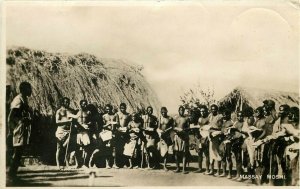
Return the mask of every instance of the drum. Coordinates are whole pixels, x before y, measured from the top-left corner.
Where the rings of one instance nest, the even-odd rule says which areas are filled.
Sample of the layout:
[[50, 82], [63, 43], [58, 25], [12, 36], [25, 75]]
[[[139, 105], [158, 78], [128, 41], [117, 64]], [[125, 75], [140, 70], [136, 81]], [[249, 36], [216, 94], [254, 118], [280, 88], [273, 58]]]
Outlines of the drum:
[[127, 127], [120, 127], [119, 130], [121, 133], [126, 133], [127, 131]]
[[125, 144], [124, 149], [123, 155], [124, 154], [126, 156], [132, 157], [133, 156], [136, 144], [136, 140], [131, 140], [130, 142]]
[[151, 139], [147, 139], [146, 147], [148, 147], [146, 148], [155, 147], [155, 139], [153, 138], [149, 138]]
[[209, 125], [205, 125], [201, 127], [200, 130], [200, 135], [204, 138], [208, 137], [209, 135], [209, 130], [211, 126]]
[[101, 138], [104, 142], [112, 139], [112, 132], [110, 131], [104, 131], [100, 133], [100, 136]]

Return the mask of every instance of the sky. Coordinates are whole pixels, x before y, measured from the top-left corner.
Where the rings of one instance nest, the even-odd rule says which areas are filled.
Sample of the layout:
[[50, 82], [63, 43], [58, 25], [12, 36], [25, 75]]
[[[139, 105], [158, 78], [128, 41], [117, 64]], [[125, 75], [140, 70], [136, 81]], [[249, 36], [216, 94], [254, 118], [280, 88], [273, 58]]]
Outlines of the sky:
[[46, 3], [23, 3], [5, 2], [5, 22], [6, 46], [20, 46], [52, 52], [75, 54], [83, 52], [93, 54], [100, 58], [111, 58], [122, 59], [132, 63], [144, 66], [143, 73], [149, 83], [157, 94], [162, 105], [168, 107], [170, 112], [176, 112], [180, 103], [179, 98], [184, 91], [198, 84], [205, 89], [209, 87], [214, 88], [217, 99], [224, 96], [237, 86], [241, 86], [295, 92], [299, 91], [299, 7], [292, 3], [295, 1], [252, 1], [247, 3], [236, 1], [222, 1], [172, 2], [151, 2], [114, 2], [78, 3], [74, 2]]

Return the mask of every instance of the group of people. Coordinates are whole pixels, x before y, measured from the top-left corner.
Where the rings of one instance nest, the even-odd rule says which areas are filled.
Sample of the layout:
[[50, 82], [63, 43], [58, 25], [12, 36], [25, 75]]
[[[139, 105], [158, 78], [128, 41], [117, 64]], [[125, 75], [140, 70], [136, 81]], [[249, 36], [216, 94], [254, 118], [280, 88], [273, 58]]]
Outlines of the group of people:
[[[299, 185], [299, 107], [290, 107], [285, 104], [279, 106], [278, 113], [275, 109], [275, 102], [271, 100], [262, 101], [262, 105], [254, 110], [245, 107], [243, 111], [232, 112], [228, 108], [220, 111], [218, 106], [214, 104], [208, 107], [204, 105], [187, 109], [183, 106], [179, 106], [178, 113], [175, 117], [169, 116], [167, 108], [162, 106], [159, 117], [153, 116], [153, 108], [148, 106], [145, 113], [135, 112], [131, 114], [127, 112], [125, 103], [120, 104], [119, 111], [115, 112], [110, 104], [105, 105], [105, 114], [100, 115], [96, 107], [85, 100], [80, 100], [80, 110], [73, 110], [70, 106], [70, 98], [64, 97], [61, 102], [61, 106], [56, 112], [55, 118], [57, 127], [55, 135], [57, 139], [56, 161], [58, 169], [64, 169], [64, 165], [68, 166], [74, 163], [79, 168], [87, 168], [95, 166], [100, 157], [105, 161], [105, 168], [118, 168], [120, 167], [158, 169], [162, 168], [168, 172], [167, 162], [169, 153], [174, 154], [176, 165], [175, 173], [187, 173], [187, 164], [191, 156], [190, 149], [195, 149], [198, 155], [198, 169], [194, 172], [221, 177], [241, 181], [246, 178], [253, 179], [258, 185], [268, 181], [272, 186], [278, 177], [283, 178], [285, 185]], [[30, 133], [30, 118], [26, 113], [28, 108], [27, 97], [31, 95], [31, 85], [24, 81], [20, 86], [20, 94], [13, 100], [8, 118], [9, 129], [13, 140], [14, 152], [8, 174], [12, 177], [16, 175], [23, 148], [27, 144]], [[236, 175], [233, 175], [233, 156], [235, 160]], [[205, 157], [205, 169], [201, 166]], [[278, 175], [280, 167], [283, 176]], [[214, 167], [216, 161], [217, 166], [216, 173]], [[182, 163], [182, 170], [179, 164]], [[160, 164], [162, 159], [163, 165]]]

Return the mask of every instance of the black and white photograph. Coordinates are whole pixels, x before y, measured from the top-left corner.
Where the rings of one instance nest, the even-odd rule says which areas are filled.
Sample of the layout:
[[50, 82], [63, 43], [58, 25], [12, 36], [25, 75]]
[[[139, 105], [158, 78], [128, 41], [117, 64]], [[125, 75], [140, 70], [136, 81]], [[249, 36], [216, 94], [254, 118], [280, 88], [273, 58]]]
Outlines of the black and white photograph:
[[283, 0], [173, 1], [5, 1], [1, 2], [1, 80], [2, 86], [0, 123], [2, 154], [1, 158], [3, 187], [175, 187], [214, 187], [299, 186], [299, 99], [300, 25], [299, 18], [300, 2], [296, 0]]

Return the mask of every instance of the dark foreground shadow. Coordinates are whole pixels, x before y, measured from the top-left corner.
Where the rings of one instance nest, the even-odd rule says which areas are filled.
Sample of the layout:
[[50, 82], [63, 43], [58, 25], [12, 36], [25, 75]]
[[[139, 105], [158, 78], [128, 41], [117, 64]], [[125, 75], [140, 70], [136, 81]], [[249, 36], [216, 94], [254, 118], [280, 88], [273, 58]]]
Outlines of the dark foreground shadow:
[[[67, 182], [71, 184], [67, 186], [87, 186], [88, 183], [82, 180], [88, 180], [89, 178], [89, 174], [87, 173], [83, 173], [82, 171], [74, 170], [61, 171], [55, 170], [27, 170], [25, 171], [20, 171], [18, 174], [18, 178], [13, 180], [7, 180], [6, 182], [6, 186], [11, 187], [9, 186], [20, 187], [33, 187], [48, 186], [52, 186], [54, 185], [56, 181], [69, 181], [69, 182]], [[95, 177], [98, 178], [109, 178], [114, 176], [106, 175], [99, 176], [101, 175]], [[75, 181], [71, 181], [71, 183], [70, 180], [74, 180]]]

